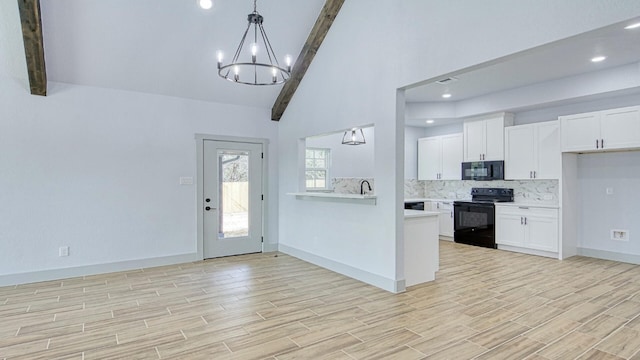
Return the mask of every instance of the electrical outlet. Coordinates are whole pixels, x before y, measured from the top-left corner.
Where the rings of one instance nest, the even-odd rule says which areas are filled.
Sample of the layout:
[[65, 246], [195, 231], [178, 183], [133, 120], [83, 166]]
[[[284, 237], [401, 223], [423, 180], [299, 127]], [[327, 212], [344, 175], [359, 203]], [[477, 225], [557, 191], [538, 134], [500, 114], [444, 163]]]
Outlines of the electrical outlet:
[[611, 239], [617, 241], [629, 241], [629, 230], [613, 229], [611, 231]]
[[193, 177], [180, 177], [179, 180], [179, 184], [182, 185], [193, 185], [194, 181]]
[[63, 246], [59, 248], [59, 255], [60, 257], [64, 257], [69, 256], [69, 246]]

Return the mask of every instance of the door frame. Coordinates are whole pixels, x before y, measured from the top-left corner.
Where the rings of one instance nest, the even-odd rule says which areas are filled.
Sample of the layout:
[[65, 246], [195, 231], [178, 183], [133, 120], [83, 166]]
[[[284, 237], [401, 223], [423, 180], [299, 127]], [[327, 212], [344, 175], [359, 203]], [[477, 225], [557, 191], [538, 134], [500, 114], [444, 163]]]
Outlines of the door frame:
[[203, 199], [204, 195], [204, 141], [219, 141], [245, 143], [257, 144], [261, 144], [263, 156], [262, 163], [262, 183], [263, 195], [261, 224], [262, 222], [262, 236], [263, 240], [262, 247], [262, 252], [265, 252], [265, 244], [269, 243], [267, 238], [268, 230], [268, 223], [265, 221], [267, 217], [266, 212], [268, 208], [267, 204], [269, 200], [268, 191], [268, 148], [269, 140], [264, 138], [253, 138], [229, 136], [204, 134], [195, 134], [196, 146], [197, 177], [196, 182], [196, 204], [197, 226], [197, 258], [204, 261], [204, 220], [203, 213], [204, 203]]

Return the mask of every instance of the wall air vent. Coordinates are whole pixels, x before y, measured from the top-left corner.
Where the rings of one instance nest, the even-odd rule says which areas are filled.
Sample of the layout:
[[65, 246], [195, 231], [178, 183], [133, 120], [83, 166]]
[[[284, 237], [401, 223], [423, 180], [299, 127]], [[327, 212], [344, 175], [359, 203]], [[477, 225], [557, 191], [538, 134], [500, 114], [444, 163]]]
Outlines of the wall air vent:
[[458, 81], [458, 79], [454, 77], [450, 77], [446, 78], [436, 81], [436, 83], [443, 85], [445, 85], [453, 82]]

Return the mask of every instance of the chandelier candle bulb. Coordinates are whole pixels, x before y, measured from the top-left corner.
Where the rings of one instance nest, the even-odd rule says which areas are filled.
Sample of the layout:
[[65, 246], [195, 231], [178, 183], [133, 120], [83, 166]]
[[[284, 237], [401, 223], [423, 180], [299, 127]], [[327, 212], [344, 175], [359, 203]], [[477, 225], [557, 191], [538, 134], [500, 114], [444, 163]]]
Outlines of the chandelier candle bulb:
[[218, 51], [217, 54], [217, 68], [220, 69], [221, 69], [223, 58], [223, 53], [220, 51]]
[[258, 50], [258, 48], [257, 44], [253, 43], [251, 47], [252, 59], [252, 63], [256, 63], [257, 54]]
[[275, 83], [277, 82], [277, 70], [278, 69], [274, 68], [272, 70], [272, 82]]
[[287, 71], [290, 72], [291, 72], [291, 69], [292, 59], [290, 55], [286, 55], [285, 58], [285, 62], [287, 67]]

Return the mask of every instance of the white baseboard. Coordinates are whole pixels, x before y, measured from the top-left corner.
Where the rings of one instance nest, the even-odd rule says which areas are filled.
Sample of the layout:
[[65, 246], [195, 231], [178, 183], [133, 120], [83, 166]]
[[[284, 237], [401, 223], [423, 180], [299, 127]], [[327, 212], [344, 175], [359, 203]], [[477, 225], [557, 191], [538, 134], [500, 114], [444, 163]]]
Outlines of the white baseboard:
[[505, 245], [498, 244], [498, 249], [503, 250], [522, 253], [533, 255], [553, 258], [558, 259], [560, 255], [556, 252], [551, 252], [539, 250], [524, 248], [515, 246]]
[[640, 255], [620, 253], [603, 250], [592, 249], [586, 248], [578, 248], [578, 255], [595, 258], [607, 260], [617, 261], [634, 264], [640, 264]]
[[394, 280], [338, 262], [298, 249], [283, 244], [279, 244], [279, 251], [305, 261], [344, 275], [393, 293], [397, 293], [404, 292], [406, 288], [405, 284], [405, 280]]
[[93, 275], [161, 266], [171, 265], [202, 260], [198, 258], [197, 253], [184, 254], [162, 257], [131, 260], [111, 263], [99, 264], [65, 268], [38, 271], [13, 274], [0, 275], [0, 286], [5, 286], [46, 281]]

